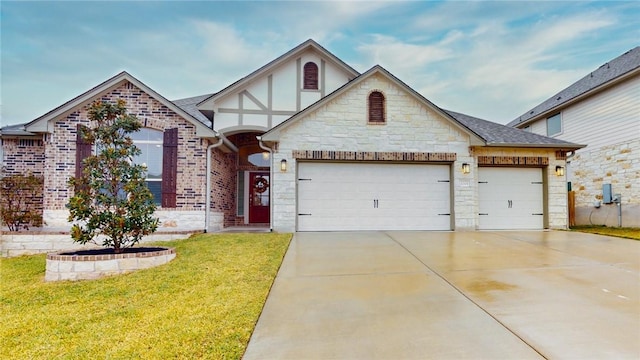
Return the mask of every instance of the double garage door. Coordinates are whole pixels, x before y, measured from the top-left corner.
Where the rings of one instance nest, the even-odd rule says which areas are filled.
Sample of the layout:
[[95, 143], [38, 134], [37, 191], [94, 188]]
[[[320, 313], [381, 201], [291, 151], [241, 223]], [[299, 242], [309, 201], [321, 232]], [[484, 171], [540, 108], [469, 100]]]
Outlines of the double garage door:
[[298, 165], [298, 231], [379, 230], [451, 230], [451, 204], [450, 165], [444, 165], [352, 163], [303, 162]]
[[[297, 231], [391, 230], [452, 230], [452, 191], [449, 165], [354, 163], [302, 162], [298, 164], [297, 213]], [[478, 229], [542, 229], [544, 220], [543, 209], [543, 191], [542, 170], [535, 168], [478, 168]]]

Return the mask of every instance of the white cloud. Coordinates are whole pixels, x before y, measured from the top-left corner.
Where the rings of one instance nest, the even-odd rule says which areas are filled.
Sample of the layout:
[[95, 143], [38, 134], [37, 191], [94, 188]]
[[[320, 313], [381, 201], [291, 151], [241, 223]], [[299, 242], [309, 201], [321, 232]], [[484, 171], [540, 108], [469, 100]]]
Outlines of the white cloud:
[[410, 42], [396, 37], [377, 35], [372, 37], [370, 42], [357, 47], [363, 58], [368, 58], [380, 63], [438, 105], [495, 121], [505, 123], [577, 80], [593, 68], [593, 64], [566, 66], [566, 60], [576, 49], [579, 42], [584, 41], [583, 48], [588, 47], [589, 36], [615, 23], [614, 17], [603, 11], [572, 14], [568, 16], [541, 17], [534, 25], [513, 25], [518, 16], [508, 16], [504, 9], [497, 12], [491, 21], [464, 20], [460, 15], [464, 12], [476, 13], [481, 10], [476, 3], [462, 6], [443, 5], [449, 12], [429, 12], [412, 25], [440, 34], [439, 39]]
[[[440, 106], [505, 123], [567, 86], [599, 65], [635, 45], [638, 33], [637, 5], [618, 3], [603, 5], [577, 2], [415, 2], [329, 1], [325, 2], [256, 2], [246, 6], [229, 3], [196, 3], [219, 16], [212, 17], [190, 11], [188, 2], [166, 20], [141, 19], [137, 22], [95, 23], [104, 17], [100, 13], [90, 22], [72, 23], [75, 33], [46, 32], [37, 27], [48, 14], [40, 13], [35, 27], [12, 33], [6, 30], [8, 21], [3, 22], [2, 83], [2, 125], [33, 119], [121, 71], [126, 70], [169, 99], [194, 96], [217, 91], [255, 70], [308, 38], [312, 38], [358, 70], [364, 71], [376, 64], [382, 65], [409, 85]], [[135, 20], [135, 11], [142, 11], [143, 5], [132, 3], [129, 18]], [[82, 11], [82, 6], [70, 6], [64, 11]], [[229, 14], [222, 11], [225, 6], [236, 7]]]

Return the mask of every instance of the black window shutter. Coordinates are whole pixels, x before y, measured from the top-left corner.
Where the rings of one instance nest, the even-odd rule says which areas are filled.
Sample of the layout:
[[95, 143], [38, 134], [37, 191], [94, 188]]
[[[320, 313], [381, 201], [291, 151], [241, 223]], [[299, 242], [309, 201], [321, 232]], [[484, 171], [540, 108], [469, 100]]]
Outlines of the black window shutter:
[[178, 128], [165, 130], [163, 142], [163, 160], [162, 183], [162, 197], [161, 206], [168, 208], [176, 208], [176, 202], [177, 176], [178, 142]]
[[76, 146], [76, 152], [75, 175], [76, 178], [80, 178], [84, 169], [83, 160], [88, 157], [92, 155], [92, 143], [85, 141], [83, 135], [83, 131], [86, 127], [83, 125], [79, 124], [77, 125]]
[[316, 64], [312, 62], [309, 62], [304, 65], [304, 89], [318, 90], [318, 68]]
[[384, 96], [381, 92], [375, 91], [377, 92], [372, 92], [369, 96], [369, 122], [378, 122], [385, 123], [384, 110]]

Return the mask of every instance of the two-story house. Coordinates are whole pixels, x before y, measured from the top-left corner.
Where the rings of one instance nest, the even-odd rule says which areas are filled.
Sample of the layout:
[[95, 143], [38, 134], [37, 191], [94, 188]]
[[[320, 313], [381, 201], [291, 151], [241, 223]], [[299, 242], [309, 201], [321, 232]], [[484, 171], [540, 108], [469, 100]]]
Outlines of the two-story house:
[[604, 64], [568, 87], [522, 115], [507, 125], [553, 138], [589, 145], [570, 154], [567, 160], [567, 179], [570, 187], [575, 193], [576, 224], [617, 226], [620, 219], [623, 226], [640, 226], [640, 47], [636, 47]]

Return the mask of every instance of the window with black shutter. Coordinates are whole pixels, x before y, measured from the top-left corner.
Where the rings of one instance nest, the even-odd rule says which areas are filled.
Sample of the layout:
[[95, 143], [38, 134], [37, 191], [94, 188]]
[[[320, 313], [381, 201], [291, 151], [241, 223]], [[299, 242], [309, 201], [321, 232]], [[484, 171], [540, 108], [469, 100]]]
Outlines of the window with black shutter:
[[368, 107], [369, 112], [369, 117], [368, 121], [371, 123], [385, 123], [385, 108], [384, 110], [385, 103], [385, 99], [383, 94], [379, 91], [375, 91], [369, 94], [369, 109]]
[[163, 140], [162, 185], [162, 199], [161, 206], [167, 208], [176, 208], [177, 172], [178, 146], [178, 128], [165, 130]]
[[83, 130], [87, 127], [78, 123], [77, 127], [76, 144], [76, 152], [75, 175], [76, 178], [81, 178], [84, 167], [83, 160], [88, 157], [92, 155], [92, 143], [86, 141], [83, 135]]
[[309, 90], [318, 90], [318, 67], [315, 63], [311, 62], [307, 62], [304, 66], [304, 84], [303, 88]]

